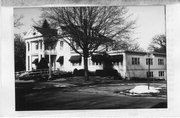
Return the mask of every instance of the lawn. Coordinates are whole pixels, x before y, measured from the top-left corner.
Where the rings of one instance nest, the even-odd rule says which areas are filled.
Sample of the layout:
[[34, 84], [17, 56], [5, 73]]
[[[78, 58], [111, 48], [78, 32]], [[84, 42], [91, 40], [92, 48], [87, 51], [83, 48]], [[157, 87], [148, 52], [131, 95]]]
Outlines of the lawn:
[[[29, 81], [24, 82], [16, 81], [16, 110], [62, 110], [85, 109], [121, 109], [144, 108], [151, 108], [155, 107], [156, 108], [167, 107], [166, 97], [136, 97], [126, 96], [115, 92], [123, 90], [130, 89], [137, 85], [144, 85], [148, 84], [144, 82], [141, 83], [124, 81], [122, 80], [115, 80], [109, 77], [90, 77], [90, 81], [84, 81], [83, 77], [76, 77], [72, 78], [63, 78], [50, 81], [46, 82], [27, 82]], [[162, 82], [151, 83], [152, 87], [153, 86], [159, 87], [166, 86], [166, 83]]]

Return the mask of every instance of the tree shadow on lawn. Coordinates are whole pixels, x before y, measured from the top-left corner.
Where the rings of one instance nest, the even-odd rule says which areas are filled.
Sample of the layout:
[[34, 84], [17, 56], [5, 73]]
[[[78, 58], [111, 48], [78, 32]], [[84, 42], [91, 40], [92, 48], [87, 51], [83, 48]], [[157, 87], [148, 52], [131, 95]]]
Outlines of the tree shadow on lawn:
[[[89, 85], [99, 85], [97, 86], [104, 84], [103, 86], [107, 84], [114, 84], [123, 83], [125, 86], [128, 81], [119, 80], [115, 80], [111, 77], [90, 77], [90, 81], [86, 81], [85, 82], [84, 77], [75, 77], [71, 78], [65, 78], [64, 81], [51, 81], [43, 83], [44, 82], [38, 82], [27, 84], [18, 84], [18, 86], [16, 90], [16, 110], [22, 110], [33, 109], [37, 109], [38, 105], [40, 108], [42, 104], [34, 104], [34, 107], [32, 104], [32, 108], [30, 108], [31, 104], [31, 102], [27, 101], [26, 97], [24, 96], [29, 95], [32, 93], [36, 93], [38, 96], [42, 97], [41, 94], [46, 93], [51, 93], [50, 95], [54, 92], [56, 93], [56, 91], [64, 92], [67, 94], [70, 92], [75, 93], [72, 91], [76, 91], [76, 87], [81, 86], [85, 86], [89, 87]], [[58, 87], [50, 87], [44, 88], [40, 90], [35, 90], [31, 89], [35, 86], [38, 86], [42, 84], [47, 84], [47, 86], [51, 86], [48, 84], [58, 83], [58, 82], [63, 84], [63, 82], [77, 85], [78, 86], [71, 87], [60, 88]], [[155, 104], [157, 105], [152, 106], [152, 108], [167, 108], [167, 103], [160, 101], [162, 102]], [[112, 107], [108, 105], [108, 108], [119, 108], [121, 107], [116, 105]], [[37, 95], [36, 98], [34, 95], [35, 99], [37, 99]], [[81, 99], [80, 102], [82, 105]], [[52, 97], [52, 96], [48, 96], [48, 97]], [[71, 97], [70, 98], [67, 97], [69, 100]], [[118, 97], [118, 101], [119, 103], [119, 99]], [[126, 106], [122, 106], [123, 108]], [[85, 87], [81, 88], [84, 89], [84, 88]], [[28, 97], [27, 97], [28, 99], [30, 98]], [[105, 97], [101, 98], [104, 99], [104, 98]], [[54, 105], [53, 109], [55, 107]], [[62, 95], [64, 96], [63, 93]], [[94, 94], [93, 97], [94, 99]], [[86, 98], [85, 101], [87, 100]], [[64, 106], [63, 109], [65, 108]], [[102, 106], [101, 108], [103, 109]], [[166, 92], [165, 90], [164, 92]], [[55, 97], [57, 97], [56, 95]], [[21, 88], [18, 88], [19, 87]], [[32, 97], [33, 99], [33, 96]], [[79, 110], [79, 107], [78, 108]]]
[[[66, 83], [74, 85], [77, 87], [82, 87], [97, 86], [104, 86], [108, 85], [106, 86], [113, 85], [111, 86], [116, 85], [114, 86], [120, 85], [121, 87], [121, 83], [123, 86], [135, 86], [137, 84], [143, 84], [143, 85], [147, 83], [147, 81], [134, 81], [118, 79], [110, 76], [106, 77], [96, 76], [91, 76], [89, 77], [89, 81], [85, 81], [84, 77], [82, 76], [78, 76], [74, 77], [62, 78], [64, 80], [59, 82], [62, 83]], [[154, 86], [164, 85], [165, 83], [163, 81], [159, 82], [160, 81], [156, 82], [154, 81], [153, 87]], [[59, 80], [54, 80], [57, 81]]]
[[163, 102], [159, 103], [151, 107], [152, 108], [167, 108], [167, 102]]
[[83, 76], [77, 76], [75, 77], [65, 78], [65, 81], [63, 81], [71, 84], [74, 84], [80, 86], [92, 85], [103, 84], [111, 84], [120, 83], [123, 81], [121, 80], [116, 80], [112, 77], [107, 77], [93, 76], [89, 77], [89, 81], [86, 81]]

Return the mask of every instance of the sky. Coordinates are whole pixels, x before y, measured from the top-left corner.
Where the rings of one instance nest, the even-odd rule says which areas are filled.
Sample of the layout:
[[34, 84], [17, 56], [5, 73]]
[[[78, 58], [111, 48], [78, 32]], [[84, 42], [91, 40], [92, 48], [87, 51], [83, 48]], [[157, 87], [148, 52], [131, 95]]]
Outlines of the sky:
[[[142, 49], [147, 50], [148, 47], [154, 36], [160, 34], [165, 34], [165, 19], [164, 6], [128, 6], [129, 14], [133, 14], [132, 15], [130, 18], [130, 20], [136, 20], [136, 28], [134, 33], [132, 37], [134, 38], [138, 38], [136, 40], [139, 44]], [[33, 26], [33, 22], [32, 20], [33, 18], [36, 22], [37, 21], [40, 19], [39, 17], [41, 13], [41, 12], [40, 8], [35, 8], [31, 7], [33, 8], [15, 8], [13, 13], [19, 16], [22, 15], [24, 16], [22, 20], [20, 21], [24, 24], [19, 29], [15, 28], [14, 33], [19, 33], [26, 32]]]

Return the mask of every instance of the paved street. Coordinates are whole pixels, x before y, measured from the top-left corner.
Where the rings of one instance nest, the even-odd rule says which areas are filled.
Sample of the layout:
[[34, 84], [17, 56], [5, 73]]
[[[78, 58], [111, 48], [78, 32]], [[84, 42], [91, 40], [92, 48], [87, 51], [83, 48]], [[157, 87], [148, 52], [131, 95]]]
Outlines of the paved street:
[[[132, 88], [136, 85], [141, 85], [147, 83], [127, 83], [107, 84], [95, 85], [77, 86], [72, 84], [66, 83], [56, 82], [50, 81], [52, 82], [43, 82], [33, 83], [35, 82], [27, 83], [16, 83], [16, 110], [61, 110], [82, 109], [118, 109], [139, 108], [143, 108], [162, 107], [166, 107], [166, 98], [164, 97], [137, 97], [127, 96], [115, 93], [113, 92]], [[159, 83], [155, 83], [152, 85], [157, 87], [161, 86], [163, 86], [166, 84]]]

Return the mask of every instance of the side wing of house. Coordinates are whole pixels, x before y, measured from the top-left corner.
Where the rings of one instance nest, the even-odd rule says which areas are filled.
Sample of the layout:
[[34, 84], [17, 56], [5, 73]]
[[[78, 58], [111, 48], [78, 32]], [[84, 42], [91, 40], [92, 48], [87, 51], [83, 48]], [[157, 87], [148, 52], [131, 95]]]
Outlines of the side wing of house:
[[[146, 79], [150, 70], [150, 75], [149, 75], [151, 78], [166, 79], [166, 56], [163, 54], [158, 54], [154, 53], [153, 56], [153, 57], [148, 57], [148, 55], [147, 54], [142, 52], [143, 53], [131, 53], [127, 52], [126, 55], [127, 56], [126, 59], [127, 63], [126, 70], [126, 76], [129, 78], [142, 78]], [[150, 58], [150, 60], [148, 59]], [[149, 64], [150, 62], [150, 66]]]

